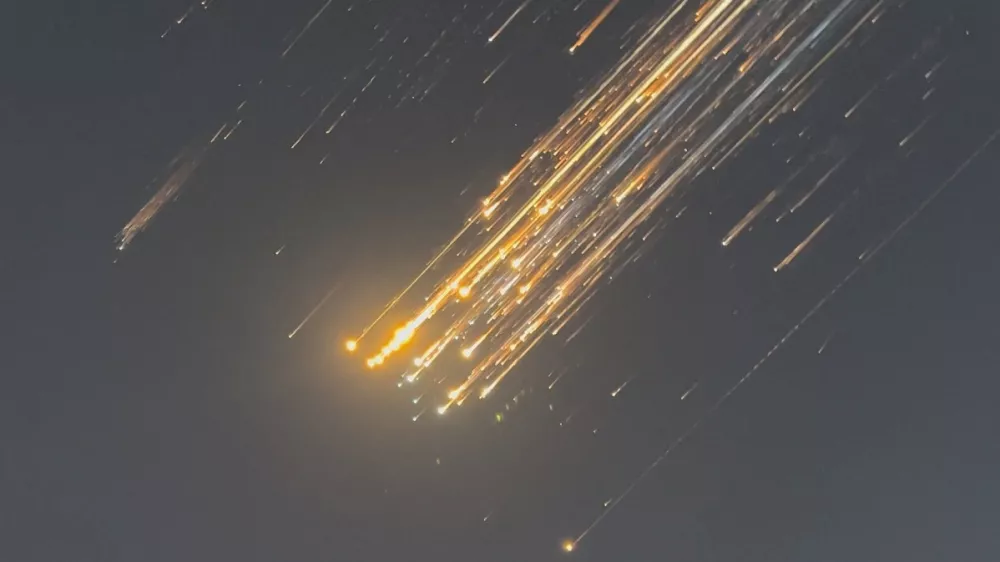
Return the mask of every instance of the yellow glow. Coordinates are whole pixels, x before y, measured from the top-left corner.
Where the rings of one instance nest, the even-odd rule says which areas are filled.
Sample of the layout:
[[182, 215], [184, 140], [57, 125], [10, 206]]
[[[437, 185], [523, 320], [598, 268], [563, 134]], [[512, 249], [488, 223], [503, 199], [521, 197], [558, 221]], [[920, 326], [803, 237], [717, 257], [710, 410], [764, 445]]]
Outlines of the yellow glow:
[[354, 352], [357, 348], [358, 344], [356, 340], [352, 339], [348, 339], [345, 344], [345, 347], [348, 352]]
[[561, 546], [563, 551], [569, 553], [574, 551], [576, 546], [574, 541], [568, 539], [563, 542]]
[[470, 347], [471, 348], [466, 348], [462, 350], [462, 356], [467, 359], [471, 357], [473, 353], [474, 349]]
[[459, 289], [458, 293], [461, 298], [466, 298], [470, 295], [471, 291], [470, 287], [466, 286], [464, 286]]
[[460, 396], [461, 390], [456, 388], [449, 391], [447, 395], [449, 399], [453, 400], [457, 399]]

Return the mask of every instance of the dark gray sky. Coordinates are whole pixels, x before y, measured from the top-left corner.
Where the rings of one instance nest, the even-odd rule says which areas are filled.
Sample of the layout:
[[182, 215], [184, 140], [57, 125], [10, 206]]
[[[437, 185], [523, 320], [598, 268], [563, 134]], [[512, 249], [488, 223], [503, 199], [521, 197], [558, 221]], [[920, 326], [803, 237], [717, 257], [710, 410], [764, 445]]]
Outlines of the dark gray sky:
[[[414, 408], [390, 376], [372, 376], [341, 350], [343, 338], [362, 327], [457, 229], [469, 208], [586, 87], [623, 55], [621, 36], [671, 8], [671, 1], [622, 2], [572, 58], [565, 49], [605, 3], [534, 0], [492, 46], [483, 43], [519, 2], [384, 1], [332, 2], [285, 58], [280, 56], [323, 1], [213, 0], [207, 10], [178, 0], [148, 2], [18, 3], [4, 17], [0, 114], [4, 143], [4, 364], [0, 394], [0, 559], [16, 561], [536, 561], [757, 560], [986, 561], [1000, 557], [1000, 445], [995, 437], [1000, 301], [996, 218], [1000, 144], [988, 148], [716, 411], [712, 406], [850, 272], [859, 253], [897, 227], [1000, 126], [1000, 42], [993, 32], [1000, 18], [991, 1], [891, 3], [877, 32], [833, 58], [815, 95], [800, 113], [767, 127], [727, 166], [698, 180], [698, 195], [625, 272], [589, 303], [580, 337], [541, 346], [517, 368], [505, 398], [413, 423]], [[816, 222], [789, 232], [763, 224], [726, 249], [718, 241], [760, 198], [788, 176], [784, 159], [817, 161], [802, 190], [845, 154], [848, 162], [831, 180], [830, 194], [859, 193], [835, 225], [786, 272], [770, 269]], [[244, 116], [229, 140], [205, 154], [179, 194], [123, 253], [114, 250], [114, 236], [160, 186], [178, 152], [196, 153], [224, 122], [226, 133]], [[577, 535], [671, 443], [700, 422], [690, 437], [636, 486], [569, 556], [559, 551], [560, 541]], [[345, 92], [317, 127], [348, 111], [333, 133], [308, 136], [293, 151], [289, 147], [339, 87]], [[337, 282], [341, 286], [294, 340], [286, 336]], [[875, 84], [881, 84], [849, 126], [842, 114]], [[812, 219], [822, 219], [841, 199], [819, 199]], [[905, 150], [896, 141], [931, 117]], [[369, 68], [384, 72], [362, 96]], [[547, 389], [552, 371], [566, 373], [555, 392]], [[629, 380], [618, 399], [607, 394]], [[424, 62], [418, 57], [443, 36]]]

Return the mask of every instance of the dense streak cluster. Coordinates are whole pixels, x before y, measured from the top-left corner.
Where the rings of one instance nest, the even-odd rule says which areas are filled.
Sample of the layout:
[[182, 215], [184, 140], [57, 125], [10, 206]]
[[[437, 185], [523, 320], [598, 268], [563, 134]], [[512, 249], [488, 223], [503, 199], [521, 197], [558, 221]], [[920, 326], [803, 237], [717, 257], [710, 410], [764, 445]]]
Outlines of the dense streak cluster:
[[[442, 278], [421, 307], [365, 360], [369, 368], [377, 368], [417, 339], [420, 330], [435, 329], [434, 338], [415, 353], [412, 366], [403, 376], [406, 382], [416, 383], [447, 350], [473, 362], [470, 370], [458, 378], [446, 375], [437, 380], [448, 386], [438, 411], [442, 414], [472, 397], [486, 397], [547, 334], [556, 334], [577, 314], [603, 282], [638, 253], [644, 240], [658, 227], [656, 211], [670, 203], [681, 204], [693, 179], [726, 161], [763, 124], [785, 111], [792, 111], [816, 90], [811, 79], [830, 56], [863, 28], [875, 24], [886, 6], [884, 1], [846, 0], [715, 0], [698, 5], [682, 1], [652, 24], [636, 47], [530, 147], [451, 242], [427, 265], [421, 277], [460, 249], [466, 259]], [[835, 217], [836, 209], [774, 269], [784, 268]], [[402, 293], [347, 348], [358, 350], [371, 331], [402, 299]], [[754, 216], [753, 211], [723, 242], [728, 243]], [[772, 192], [760, 206], [778, 197]]]

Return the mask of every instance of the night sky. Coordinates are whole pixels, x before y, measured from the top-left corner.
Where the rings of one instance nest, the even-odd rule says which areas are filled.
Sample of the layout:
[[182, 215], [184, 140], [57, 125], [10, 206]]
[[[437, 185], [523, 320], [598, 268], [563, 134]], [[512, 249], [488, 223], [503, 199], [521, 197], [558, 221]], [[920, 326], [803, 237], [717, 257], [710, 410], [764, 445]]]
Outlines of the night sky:
[[[668, 0], [156, 0], [145, 2], [19, 2], [4, 10], [0, 120], [4, 145], [4, 365], [0, 389], [0, 559], [7, 561], [661, 561], [994, 561], [1000, 559], [1000, 344], [1000, 239], [996, 210], [1000, 204], [1000, 5], [990, 0], [710, 0], [703, 3]], [[376, 352], [440, 294], [442, 304], [417, 334], [383, 357]], [[517, 260], [488, 246], [522, 205], [535, 229], [504, 246]], [[473, 282], [457, 273], [481, 251], [500, 264]], [[440, 251], [442, 256], [378, 323], [374, 321]], [[576, 128], [609, 152], [577, 151]], [[642, 52], [642, 39], [675, 8], [676, 15]], [[618, 103], [638, 120], [629, 130], [611, 114]], [[435, 342], [460, 342], [430, 367]], [[635, 231], [613, 238], [633, 211], [641, 216]], [[700, 33], [730, 16], [732, 25], [710, 39]], [[590, 106], [567, 126], [559, 117]], [[653, 194], [677, 177], [661, 202]], [[650, 70], [675, 55], [670, 71]], [[634, 51], [645, 63], [622, 67]], [[555, 195], [532, 202], [551, 183]]]

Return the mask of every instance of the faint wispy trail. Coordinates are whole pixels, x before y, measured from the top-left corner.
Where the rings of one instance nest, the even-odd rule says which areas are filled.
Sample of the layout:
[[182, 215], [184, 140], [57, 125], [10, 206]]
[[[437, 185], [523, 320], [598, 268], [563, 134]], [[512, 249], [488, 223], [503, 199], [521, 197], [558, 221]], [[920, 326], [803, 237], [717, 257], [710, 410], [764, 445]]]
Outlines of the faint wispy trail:
[[123, 251], [130, 245], [137, 235], [146, 229], [162, 210], [164, 206], [175, 198], [200, 165], [207, 151], [207, 145], [198, 144], [184, 148], [171, 162], [168, 167], [168, 175], [151, 198], [121, 230], [115, 237], [117, 251]]

